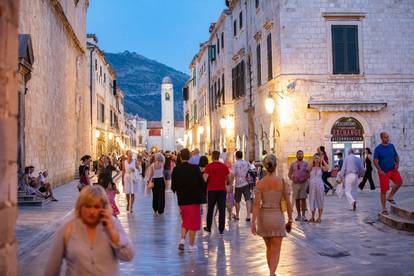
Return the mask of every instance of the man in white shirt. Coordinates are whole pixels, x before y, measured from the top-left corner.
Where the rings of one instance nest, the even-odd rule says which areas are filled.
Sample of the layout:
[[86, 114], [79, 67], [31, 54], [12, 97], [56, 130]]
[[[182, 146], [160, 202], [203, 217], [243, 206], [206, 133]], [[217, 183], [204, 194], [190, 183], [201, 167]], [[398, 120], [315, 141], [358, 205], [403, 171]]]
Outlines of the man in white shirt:
[[347, 156], [344, 160], [341, 170], [339, 174], [341, 179], [343, 179], [344, 183], [344, 188], [346, 197], [354, 212], [356, 209], [356, 200], [358, 184], [358, 180], [364, 173], [363, 165], [361, 159], [354, 155], [353, 149], [350, 149]]
[[235, 181], [235, 192], [236, 220], [239, 220], [239, 215], [241, 198], [243, 194], [246, 203], [247, 213], [246, 221], [250, 221], [251, 199], [251, 191], [250, 186], [247, 179], [247, 174], [249, 170], [250, 166], [248, 162], [242, 159], [243, 155], [241, 151], [236, 151], [236, 161], [232, 167], [232, 175]]

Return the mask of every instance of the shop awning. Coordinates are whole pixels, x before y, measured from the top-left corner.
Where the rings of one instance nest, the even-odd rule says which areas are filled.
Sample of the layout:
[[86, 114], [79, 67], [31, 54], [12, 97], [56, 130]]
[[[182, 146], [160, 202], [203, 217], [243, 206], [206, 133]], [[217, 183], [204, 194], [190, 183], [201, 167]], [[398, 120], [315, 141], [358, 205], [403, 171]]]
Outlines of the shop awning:
[[341, 112], [345, 111], [350, 112], [374, 112], [379, 111], [387, 107], [387, 103], [382, 101], [321, 101], [309, 100], [308, 108], [316, 109], [320, 111], [327, 112]]

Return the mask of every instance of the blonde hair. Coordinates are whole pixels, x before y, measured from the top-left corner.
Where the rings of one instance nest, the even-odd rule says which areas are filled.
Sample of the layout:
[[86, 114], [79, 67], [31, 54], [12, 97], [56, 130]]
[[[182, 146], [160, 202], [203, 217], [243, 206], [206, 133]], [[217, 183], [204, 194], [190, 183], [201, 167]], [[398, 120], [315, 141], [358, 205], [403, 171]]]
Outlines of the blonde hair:
[[272, 173], [276, 170], [277, 164], [277, 159], [275, 155], [274, 154], [270, 154], [266, 156], [263, 162], [264, 164], [264, 166], [268, 172]]
[[103, 208], [107, 209], [111, 209], [107, 195], [107, 194], [103, 187], [99, 185], [89, 185], [82, 188], [82, 189], [77, 200], [75, 207], [75, 214], [77, 217], [81, 217], [81, 208], [85, 206], [89, 203], [95, 200], [98, 200], [102, 202]]

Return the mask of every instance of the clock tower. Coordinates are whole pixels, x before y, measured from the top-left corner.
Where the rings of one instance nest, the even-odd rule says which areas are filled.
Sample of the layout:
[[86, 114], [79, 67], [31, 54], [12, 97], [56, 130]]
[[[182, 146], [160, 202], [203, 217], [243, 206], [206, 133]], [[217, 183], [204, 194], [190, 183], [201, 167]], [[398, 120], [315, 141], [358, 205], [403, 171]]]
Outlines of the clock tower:
[[171, 78], [167, 76], [163, 78], [162, 83], [161, 95], [162, 115], [161, 124], [162, 122], [162, 150], [167, 151], [167, 150], [171, 151], [175, 151], [175, 144], [174, 121], [174, 107], [173, 88], [173, 84]]

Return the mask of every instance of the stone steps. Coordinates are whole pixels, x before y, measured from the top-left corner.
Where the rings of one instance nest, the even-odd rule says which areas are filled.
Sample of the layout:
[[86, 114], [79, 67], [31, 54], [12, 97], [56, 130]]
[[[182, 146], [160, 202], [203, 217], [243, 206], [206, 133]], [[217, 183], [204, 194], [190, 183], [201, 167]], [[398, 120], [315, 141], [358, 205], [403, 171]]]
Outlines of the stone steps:
[[379, 214], [379, 220], [383, 223], [387, 225], [396, 229], [405, 231], [414, 232], [414, 203], [412, 199], [407, 200], [399, 202], [398, 205], [391, 204], [391, 213], [388, 215]]
[[51, 201], [51, 198], [50, 197], [46, 199], [39, 197], [35, 195], [27, 195], [26, 192], [22, 191], [18, 191], [18, 205], [21, 206], [43, 206], [47, 204]]

